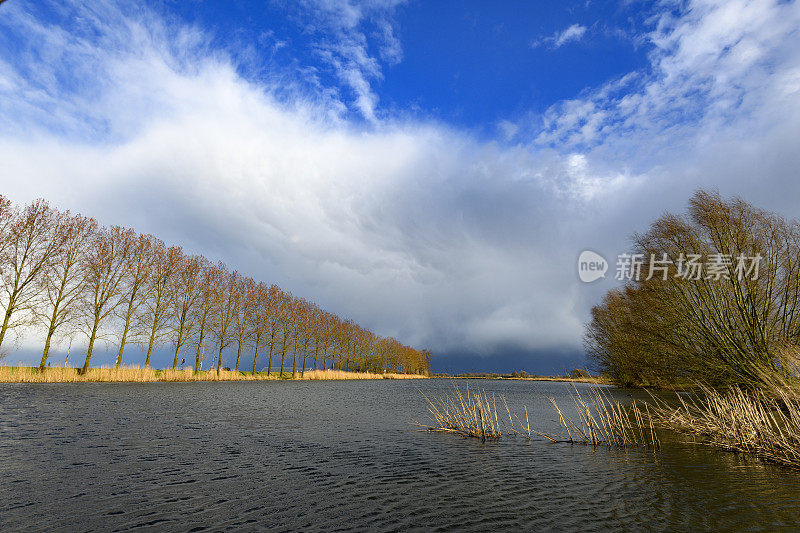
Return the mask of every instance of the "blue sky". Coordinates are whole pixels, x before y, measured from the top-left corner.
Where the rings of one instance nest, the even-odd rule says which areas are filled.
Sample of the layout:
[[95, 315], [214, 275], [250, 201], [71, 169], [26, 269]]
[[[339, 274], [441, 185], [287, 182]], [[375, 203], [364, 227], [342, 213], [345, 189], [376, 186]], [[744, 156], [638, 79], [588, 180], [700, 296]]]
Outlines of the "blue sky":
[[[225, 263], [251, 276], [273, 282], [383, 334], [435, 350], [437, 370], [498, 370], [561, 371], [582, 361], [581, 334], [590, 309], [614, 282], [580, 283], [574, 268], [581, 250], [591, 249], [612, 257], [628, 247], [628, 238], [666, 210], [680, 211], [697, 187], [712, 188], [797, 218], [800, 118], [800, 10], [796, 1], [738, 0], [527, 2], [438, 2], [371, 0], [97, 2], [7, 0], [0, 7], [0, 182], [3, 194], [20, 203], [44, 196], [59, 207], [95, 216], [103, 223], [129, 225]], [[35, 333], [20, 336], [20, 351], [37, 346]]]
[[[377, 101], [377, 113], [383, 118], [396, 117], [439, 120], [460, 127], [471, 128], [486, 136], [496, 135], [497, 122], [542, 112], [557, 102], [635, 70], [647, 68], [648, 43], [640, 36], [651, 28], [652, 6], [638, 2], [505, 2], [498, 5], [484, 2], [419, 2], [397, 3], [393, 9], [366, 11], [359, 25], [365, 51], [375, 59], [377, 73], [368, 80]], [[344, 81], [320, 50], [337, 32], [304, 4], [294, 5], [290, 2], [189, 2], [164, 2], [157, 8], [168, 17], [177, 16], [214, 36], [216, 45], [235, 51], [243, 46], [252, 45], [257, 58], [239, 71], [245, 76], [257, 78], [261, 74], [269, 78], [273, 68], [296, 72], [301, 79], [310, 70], [323, 86], [337, 89], [345, 101], [355, 102], [358, 93]], [[356, 120], [364, 116], [350, 106], [349, 119]], [[391, 27], [391, 39], [387, 40], [384, 24]]]

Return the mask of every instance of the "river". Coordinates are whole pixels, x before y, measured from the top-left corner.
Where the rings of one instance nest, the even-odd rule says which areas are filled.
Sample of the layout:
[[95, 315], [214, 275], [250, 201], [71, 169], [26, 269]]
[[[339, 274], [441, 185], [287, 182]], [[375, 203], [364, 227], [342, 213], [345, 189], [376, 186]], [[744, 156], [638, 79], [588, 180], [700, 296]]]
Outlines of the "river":
[[[800, 473], [694, 443], [674, 434], [662, 434], [662, 450], [615, 449], [508, 438], [491, 442], [417, 430], [410, 420], [426, 421], [426, 404], [419, 391], [434, 395], [453, 386], [446, 380], [85, 384], [0, 384], [0, 531], [104, 530], [196, 531], [230, 529], [259, 530], [452, 530], [467, 531], [545, 529], [593, 531], [610, 529], [699, 530], [772, 529], [800, 524]], [[548, 397], [555, 397], [561, 406], [570, 404], [567, 383], [471, 380], [469, 386], [504, 395], [512, 407], [527, 406], [532, 427], [544, 431], [558, 428]], [[609, 393], [627, 402], [640, 393], [610, 388]]]

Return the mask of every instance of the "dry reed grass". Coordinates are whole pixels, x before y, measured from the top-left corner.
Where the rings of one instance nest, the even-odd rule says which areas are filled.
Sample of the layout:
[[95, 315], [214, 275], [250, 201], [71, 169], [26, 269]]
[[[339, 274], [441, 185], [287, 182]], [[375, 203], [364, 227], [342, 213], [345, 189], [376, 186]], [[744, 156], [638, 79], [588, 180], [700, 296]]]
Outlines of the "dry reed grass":
[[383, 373], [353, 372], [327, 369], [325, 370], [317, 370], [305, 371], [302, 376], [298, 374], [298, 379], [313, 380], [340, 380], [363, 379], [425, 379], [426, 376], [415, 374]]
[[800, 400], [793, 388], [774, 386], [766, 390], [749, 391], [734, 386], [722, 392], [699, 384], [700, 394], [689, 396], [677, 394], [678, 406], [670, 405], [665, 401], [654, 396], [653, 418], [659, 425], [700, 438], [701, 442], [729, 450], [752, 454], [765, 460], [794, 468], [800, 468]]
[[[291, 373], [284, 372], [282, 377], [277, 371], [270, 374], [266, 372], [240, 372], [224, 370], [218, 372], [212, 369], [195, 373], [192, 368], [162, 370], [135, 366], [123, 366], [118, 369], [106, 367], [92, 368], [85, 374], [80, 374], [78, 368], [68, 367], [51, 367], [40, 373], [36, 367], [10, 366], [0, 366], [0, 382], [42, 383], [89, 382], [178, 382], [211, 381], [251, 381], [291, 379]], [[425, 376], [389, 373], [383, 374], [363, 373], [328, 370], [306, 371], [302, 376], [298, 373], [295, 379], [317, 380], [384, 379], [400, 379], [421, 378]]]
[[[470, 391], [468, 385], [464, 394], [454, 383], [452, 392], [432, 399], [421, 393], [428, 403], [428, 407], [433, 423], [427, 425], [414, 421], [419, 426], [432, 431], [455, 433], [464, 437], [477, 437], [483, 440], [499, 438], [503, 435], [521, 436], [531, 440], [535, 434], [552, 442], [617, 446], [649, 446], [657, 448], [659, 444], [652, 422], [635, 404], [628, 409], [611, 400], [598, 386], [591, 389], [591, 398], [585, 400], [574, 385], [571, 395], [578, 413], [577, 419], [573, 420], [562, 411], [554, 400], [550, 400], [559, 417], [561, 430], [559, 435], [543, 433], [531, 429], [527, 410], [524, 406], [524, 420], [511, 410], [503, 395], [489, 397], [484, 390]], [[500, 415], [497, 408], [498, 398], [501, 404]]]
[[660, 443], [655, 431], [648, 404], [644, 404], [644, 413], [635, 402], [628, 407], [614, 401], [600, 387], [591, 387], [588, 398], [584, 398], [573, 384], [570, 394], [577, 412], [577, 419], [572, 419], [561, 410], [553, 398], [549, 399], [559, 416], [560, 430], [558, 437], [554, 435], [548, 436], [552, 441], [594, 445], [660, 447]]
[[[468, 384], [464, 394], [454, 383], [452, 392], [432, 400], [420, 391], [428, 403], [429, 412], [433, 420], [433, 425], [427, 425], [414, 421], [419, 426], [432, 431], [455, 433], [464, 437], [477, 437], [483, 440], [500, 438], [505, 430], [506, 435], [522, 436], [531, 439], [534, 432], [530, 429], [526, 407], [525, 411], [525, 425], [516, 414], [512, 415], [504, 396], [499, 396], [501, 402], [501, 415], [498, 417], [497, 398], [493, 393], [490, 399], [484, 390], [480, 389], [476, 392], [471, 392]], [[505, 407], [505, 414], [502, 412]]]

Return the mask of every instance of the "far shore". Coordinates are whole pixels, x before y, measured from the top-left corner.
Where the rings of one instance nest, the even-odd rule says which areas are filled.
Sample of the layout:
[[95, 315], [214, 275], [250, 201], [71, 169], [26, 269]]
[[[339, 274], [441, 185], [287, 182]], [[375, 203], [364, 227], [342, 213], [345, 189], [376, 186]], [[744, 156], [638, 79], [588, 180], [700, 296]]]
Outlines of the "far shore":
[[165, 369], [147, 368], [136, 366], [108, 367], [90, 368], [86, 374], [80, 374], [78, 367], [49, 367], [40, 373], [37, 367], [21, 366], [0, 366], [0, 383], [60, 383], [83, 382], [185, 382], [208, 381], [261, 381], [284, 380], [365, 380], [388, 379], [445, 379], [450, 380], [481, 379], [525, 381], [539, 381], [585, 383], [603, 385], [611, 384], [610, 380], [597, 376], [572, 377], [568, 376], [543, 376], [499, 374], [461, 374], [453, 375], [439, 374], [432, 376], [390, 372], [382, 373], [335, 370], [297, 370], [294, 374], [290, 370], [266, 372], [239, 371], [226, 369], [218, 371], [214, 369], [205, 370], [195, 373], [192, 368]]
[[228, 370], [205, 370], [195, 373], [192, 368], [174, 369], [160, 369], [126, 366], [118, 368], [91, 368], [84, 374], [80, 374], [77, 368], [69, 367], [50, 367], [40, 372], [37, 367], [15, 366], [0, 366], [0, 383], [61, 383], [84, 382], [185, 382], [208, 381], [257, 381], [280, 380], [353, 380], [386, 379], [424, 379], [428, 376], [417, 374], [356, 372], [337, 370], [316, 370], [273, 372], [255, 372]]
[[501, 380], [532, 381], [540, 381], [561, 382], [584, 383], [603, 385], [610, 385], [614, 383], [610, 380], [600, 376], [582, 376], [578, 377], [564, 376], [532, 376], [534, 375], [523, 376], [503, 374], [458, 374], [454, 375], [436, 374], [433, 377], [437, 379], [478, 379]]

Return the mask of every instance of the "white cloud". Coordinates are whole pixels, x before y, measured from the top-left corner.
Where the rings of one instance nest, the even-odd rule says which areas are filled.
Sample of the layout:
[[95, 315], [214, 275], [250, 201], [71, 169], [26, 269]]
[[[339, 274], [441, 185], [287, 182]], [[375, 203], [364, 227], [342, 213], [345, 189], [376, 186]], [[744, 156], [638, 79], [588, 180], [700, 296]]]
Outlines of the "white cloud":
[[[340, 0], [305, 0], [298, 5], [300, 15], [306, 22], [306, 29], [317, 36], [316, 47], [318, 55], [332, 68], [338, 78], [351, 89], [355, 98], [355, 106], [366, 121], [375, 122], [378, 97], [371, 85], [383, 79], [379, 58], [390, 64], [396, 64], [402, 60], [402, 47], [394, 32], [393, 19], [395, 9], [406, 0], [366, 0], [362, 1]], [[370, 47], [370, 38], [375, 42]]]
[[[15, 55], [0, 53], [0, 181], [3, 193], [20, 202], [44, 195], [60, 206], [99, 217], [104, 223], [126, 224], [226, 262], [258, 278], [272, 281], [380, 332], [437, 350], [492, 350], [505, 345], [529, 349], [580, 348], [582, 320], [608, 285], [581, 286], [573, 269], [579, 251], [589, 248], [612, 255], [623, 248], [626, 238], [666, 209], [680, 209], [695, 186], [718, 186], [723, 193], [739, 193], [767, 207], [798, 215], [796, 170], [800, 165], [796, 143], [800, 130], [800, 54], [797, 5], [778, 2], [703, 2], [689, 5], [681, 16], [663, 15], [653, 32], [652, 73], [634, 73], [549, 109], [543, 123], [499, 122], [498, 126], [517, 146], [482, 141], [448, 126], [382, 118], [369, 84], [371, 63], [358, 42], [345, 53], [330, 45], [331, 61], [355, 65], [353, 85], [363, 76], [364, 115], [375, 119], [369, 127], [343, 120], [340, 99], [277, 82], [257, 82], [241, 77], [231, 56], [207, 48], [203, 33], [193, 27], [169, 26], [147, 11], [128, 12], [112, 3], [66, 4], [63, 10], [80, 10], [80, 28], [41, 24], [22, 2], [4, 5], [3, 38], [18, 42]], [[349, 4], [338, 4], [346, 28], [357, 27], [365, 12]]]
[[588, 28], [580, 24], [575, 23], [563, 30], [555, 32], [552, 36], [533, 41], [530, 45], [535, 48], [543, 44], [546, 44], [553, 48], [558, 48], [570, 42], [582, 40]]
[[569, 42], [580, 40], [584, 35], [587, 29], [585, 26], [578, 24], [573, 24], [561, 32], [555, 35], [554, 38], [553, 45], [557, 48]]

